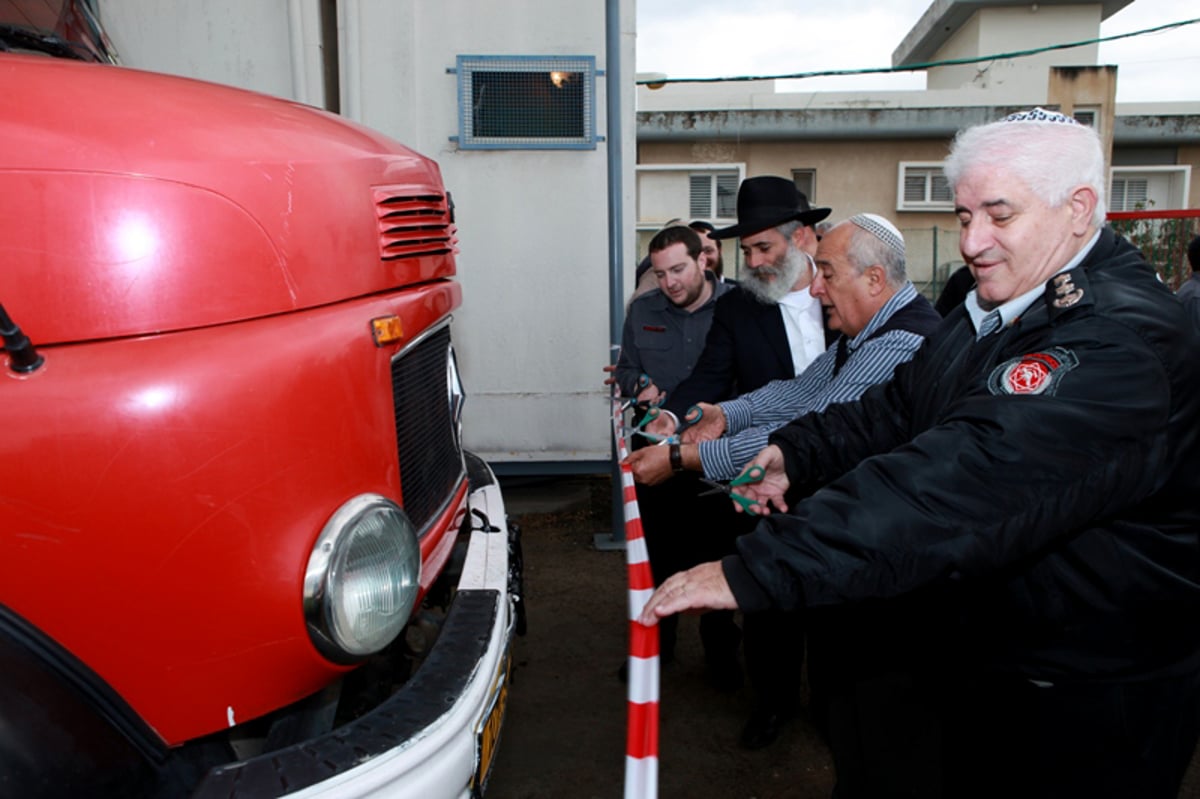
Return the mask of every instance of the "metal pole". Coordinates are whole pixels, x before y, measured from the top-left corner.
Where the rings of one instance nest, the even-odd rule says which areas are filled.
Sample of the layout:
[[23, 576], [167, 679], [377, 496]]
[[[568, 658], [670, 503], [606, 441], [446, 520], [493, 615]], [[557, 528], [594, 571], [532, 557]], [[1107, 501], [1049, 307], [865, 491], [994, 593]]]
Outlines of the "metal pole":
[[[606, 91], [608, 191], [608, 231], [610, 327], [610, 344], [616, 348], [620, 344], [624, 319], [624, 296], [622, 274], [623, 234], [623, 217], [622, 112], [620, 0], [606, 0]], [[620, 470], [614, 441], [611, 446], [612, 518], [610, 535], [595, 535], [595, 546], [599, 549], [622, 549], [625, 542], [623, 503]]]

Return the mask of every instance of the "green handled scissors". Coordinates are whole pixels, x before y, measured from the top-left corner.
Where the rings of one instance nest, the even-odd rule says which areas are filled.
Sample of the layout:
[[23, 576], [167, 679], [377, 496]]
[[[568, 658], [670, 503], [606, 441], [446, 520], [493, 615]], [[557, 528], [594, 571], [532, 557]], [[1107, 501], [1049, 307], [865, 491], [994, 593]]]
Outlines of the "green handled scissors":
[[700, 480], [710, 486], [709, 490], [702, 492], [699, 496], [705, 496], [719, 493], [723, 493], [740, 506], [743, 510], [751, 515], [759, 515], [752, 507], [757, 504], [757, 500], [753, 500], [734, 492], [733, 488], [761, 482], [765, 476], [765, 471], [763, 467], [758, 465], [753, 465], [727, 484], [703, 478]]
[[692, 405], [686, 412], [683, 419], [679, 423], [675, 432], [676, 437], [685, 430], [701, 421], [703, 417], [703, 409], [698, 405]]
[[[651, 403], [647, 408], [645, 413], [640, 421], [635, 425], [635, 429], [639, 430], [651, 421], [657, 418], [662, 412], [660, 404], [656, 403]], [[688, 411], [683, 422], [680, 425], [680, 431], [693, 424], [699, 421], [702, 416], [702, 409], [697, 406], [692, 406]]]
[[698, 405], [693, 405], [688, 410], [674, 433], [666, 437], [644, 431], [640, 428], [658, 416], [661, 412], [658, 406], [651, 406], [645, 417], [635, 428], [634, 432], [647, 438], [659, 444], [672, 444], [680, 442], [680, 434], [688, 427], [700, 421], [703, 415], [703, 411]]
[[640, 420], [635, 424], [633, 428], [635, 432], [643, 433], [643, 435], [650, 435], [642, 432], [642, 428], [647, 424], [658, 417], [661, 411], [657, 405], [650, 405]]

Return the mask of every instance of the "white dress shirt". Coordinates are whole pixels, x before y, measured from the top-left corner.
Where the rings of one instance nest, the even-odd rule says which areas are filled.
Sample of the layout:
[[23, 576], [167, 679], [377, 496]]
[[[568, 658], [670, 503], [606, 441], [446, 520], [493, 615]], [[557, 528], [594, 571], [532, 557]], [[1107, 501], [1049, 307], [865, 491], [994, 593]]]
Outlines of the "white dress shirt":
[[779, 301], [788, 338], [795, 374], [799, 375], [809, 364], [825, 351], [825, 337], [821, 302], [806, 289], [791, 292]]

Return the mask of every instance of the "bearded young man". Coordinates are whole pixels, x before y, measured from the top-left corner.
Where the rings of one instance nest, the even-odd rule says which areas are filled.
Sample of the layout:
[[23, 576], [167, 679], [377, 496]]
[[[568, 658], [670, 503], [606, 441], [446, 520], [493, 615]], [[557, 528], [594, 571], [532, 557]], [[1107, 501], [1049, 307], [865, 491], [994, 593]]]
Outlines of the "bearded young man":
[[677, 384], [689, 375], [699, 356], [711, 322], [716, 300], [730, 288], [718, 283], [707, 270], [699, 235], [687, 227], [675, 226], [662, 229], [649, 243], [650, 270], [656, 282], [656, 288], [632, 300], [624, 325], [621, 352], [616, 366], [615, 377], [623, 396], [636, 397], [639, 402], [656, 402], [665, 393], [673, 392]]
[[[636, 398], [642, 407], [672, 393], [679, 382], [687, 377], [700, 355], [719, 298], [732, 287], [717, 281], [715, 275], [706, 269], [707, 261], [698, 232], [678, 224], [659, 231], [649, 243], [650, 269], [657, 287], [633, 299], [624, 323], [621, 349], [613, 376], [624, 397]], [[674, 514], [680, 500], [681, 485], [657, 486], [638, 486], [637, 493], [648, 556], [656, 585], [675, 572], [699, 561], [680, 561], [674, 534]], [[659, 633], [662, 663], [669, 663], [674, 656], [675, 624], [669, 621]], [[701, 548], [710, 558], [722, 554], [718, 547]], [[731, 684], [740, 680], [740, 674], [728, 673], [722, 678]], [[635, 439], [634, 448], [645, 445], [645, 438]]]

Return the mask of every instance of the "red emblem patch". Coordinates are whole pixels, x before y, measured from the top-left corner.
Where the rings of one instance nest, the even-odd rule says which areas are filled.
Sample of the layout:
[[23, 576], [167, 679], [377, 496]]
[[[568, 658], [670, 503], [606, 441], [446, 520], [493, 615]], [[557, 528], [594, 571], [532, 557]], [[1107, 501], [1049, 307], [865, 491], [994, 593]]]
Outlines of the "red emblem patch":
[[990, 391], [994, 394], [1025, 395], [1053, 394], [1059, 382], [1065, 374], [1078, 365], [1078, 360], [1072, 352], [1058, 346], [1047, 351], [1027, 354], [1007, 361], [999, 366], [991, 373], [988, 383]]

